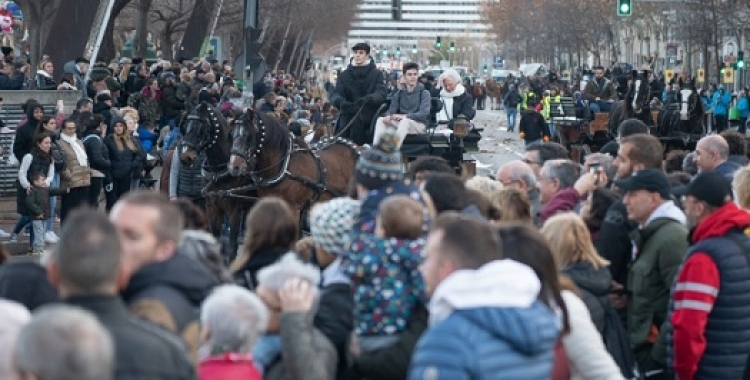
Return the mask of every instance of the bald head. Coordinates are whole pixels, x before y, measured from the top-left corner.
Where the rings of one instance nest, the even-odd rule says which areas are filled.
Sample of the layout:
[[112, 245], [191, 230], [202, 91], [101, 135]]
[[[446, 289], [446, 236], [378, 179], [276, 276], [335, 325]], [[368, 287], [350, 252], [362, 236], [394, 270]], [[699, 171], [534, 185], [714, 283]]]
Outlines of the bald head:
[[701, 139], [696, 146], [695, 162], [700, 172], [710, 171], [713, 170], [728, 159], [729, 153], [729, 146], [726, 140], [721, 135], [710, 135]]
[[496, 174], [496, 179], [503, 184], [503, 186], [517, 189], [526, 192], [536, 189], [538, 186], [536, 176], [532, 168], [524, 162], [520, 160], [514, 160], [502, 165], [498, 170]]

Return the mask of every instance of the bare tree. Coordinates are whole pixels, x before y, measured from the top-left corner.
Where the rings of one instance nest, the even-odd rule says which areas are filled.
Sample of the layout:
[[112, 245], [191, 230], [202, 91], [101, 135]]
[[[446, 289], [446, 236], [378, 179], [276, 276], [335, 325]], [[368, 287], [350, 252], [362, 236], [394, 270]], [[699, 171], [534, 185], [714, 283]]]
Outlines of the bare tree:
[[195, 0], [155, 0], [150, 15], [151, 30], [154, 34], [159, 36], [163, 60], [174, 60], [174, 46], [179, 37], [186, 29], [190, 15], [195, 4]]

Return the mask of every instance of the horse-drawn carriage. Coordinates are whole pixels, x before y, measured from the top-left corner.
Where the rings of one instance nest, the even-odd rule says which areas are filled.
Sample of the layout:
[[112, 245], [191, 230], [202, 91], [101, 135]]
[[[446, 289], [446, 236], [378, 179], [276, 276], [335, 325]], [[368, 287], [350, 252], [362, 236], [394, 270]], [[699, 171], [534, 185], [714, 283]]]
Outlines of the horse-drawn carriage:
[[[405, 164], [421, 156], [438, 156], [443, 158], [461, 175], [468, 178], [476, 175], [476, 161], [468, 154], [478, 152], [478, 143], [481, 138], [482, 129], [475, 126], [459, 116], [455, 123], [447, 124], [439, 124], [436, 120], [436, 114], [442, 110], [443, 104], [441, 98], [432, 98], [431, 119], [427, 127], [427, 132], [423, 134], [410, 134], [406, 136], [401, 147], [402, 156]], [[390, 102], [390, 98], [377, 111], [371, 122], [371, 135], [378, 118], [387, 111]]]
[[567, 147], [573, 160], [583, 162], [586, 154], [597, 150], [617, 136], [617, 130], [621, 122], [630, 118], [639, 119], [649, 126], [651, 134], [660, 139], [665, 147], [665, 152], [674, 149], [694, 149], [696, 142], [707, 133], [703, 122], [704, 111], [699, 95], [692, 82], [686, 82], [679, 98], [679, 103], [662, 109], [651, 109], [649, 105], [651, 99], [647, 72], [633, 72], [631, 85], [624, 99], [613, 103], [609, 112], [590, 115], [586, 104], [578, 107], [573, 99], [564, 97], [550, 103], [550, 121], [555, 124], [560, 143]]
[[[181, 124], [183, 138], [180, 150], [170, 155], [165, 161], [162, 182], [169, 182], [169, 160], [180, 159], [185, 165], [200, 162], [205, 185], [203, 191], [206, 198], [206, 208], [210, 229], [214, 235], [219, 236], [228, 218], [230, 250], [236, 252], [241, 219], [258, 198], [274, 195], [283, 198], [300, 215], [300, 225], [304, 227], [307, 212], [314, 203], [347, 194], [361, 148], [345, 138], [330, 136], [310, 145], [289, 131], [287, 127], [273, 116], [249, 110], [230, 121], [226, 119], [212, 106], [202, 103], [192, 110]], [[406, 162], [422, 155], [440, 155], [467, 175], [474, 173], [474, 161], [464, 159], [464, 154], [476, 149], [480, 138], [479, 130], [457, 121], [452, 132], [436, 132], [437, 124], [431, 125], [429, 133], [422, 135], [408, 135], [402, 146], [402, 153]]]

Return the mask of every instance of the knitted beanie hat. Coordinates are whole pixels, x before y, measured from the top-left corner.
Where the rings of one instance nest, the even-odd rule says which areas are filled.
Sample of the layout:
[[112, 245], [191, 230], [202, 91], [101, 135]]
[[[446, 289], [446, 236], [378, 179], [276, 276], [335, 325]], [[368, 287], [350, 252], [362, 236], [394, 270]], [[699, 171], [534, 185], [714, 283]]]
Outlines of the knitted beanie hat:
[[325, 250], [333, 255], [340, 256], [348, 251], [350, 240], [350, 233], [353, 226], [360, 213], [360, 203], [350, 198], [340, 197], [315, 206], [312, 210], [310, 216], [310, 228], [313, 240], [321, 246]]
[[389, 127], [381, 136], [376, 145], [362, 152], [357, 162], [355, 175], [357, 183], [370, 190], [378, 189], [386, 186], [393, 181], [403, 179], [403, 175], [404, 169], [399, 144], [399, 140], [395, 128]]

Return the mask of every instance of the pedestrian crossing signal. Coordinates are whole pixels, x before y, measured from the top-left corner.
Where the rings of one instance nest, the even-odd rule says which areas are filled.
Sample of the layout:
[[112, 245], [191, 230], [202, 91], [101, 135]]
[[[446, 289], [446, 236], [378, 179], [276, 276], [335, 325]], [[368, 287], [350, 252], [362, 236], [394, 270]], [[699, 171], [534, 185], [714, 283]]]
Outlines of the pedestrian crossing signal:
[[738, 69], [743, 69], [745, 65], [744, 60], [744, 51], [738, 51], [736, 65]]
[[441, 38], [439, 35], [438, 37], [436, 37], [435, 47], [439, 50], [440, 49], [442, 45]]
[[617, 0], [618, 2], [617, 12], [618, 16], [630, 16], [632, 13], [632, 4], [631, 0]]

